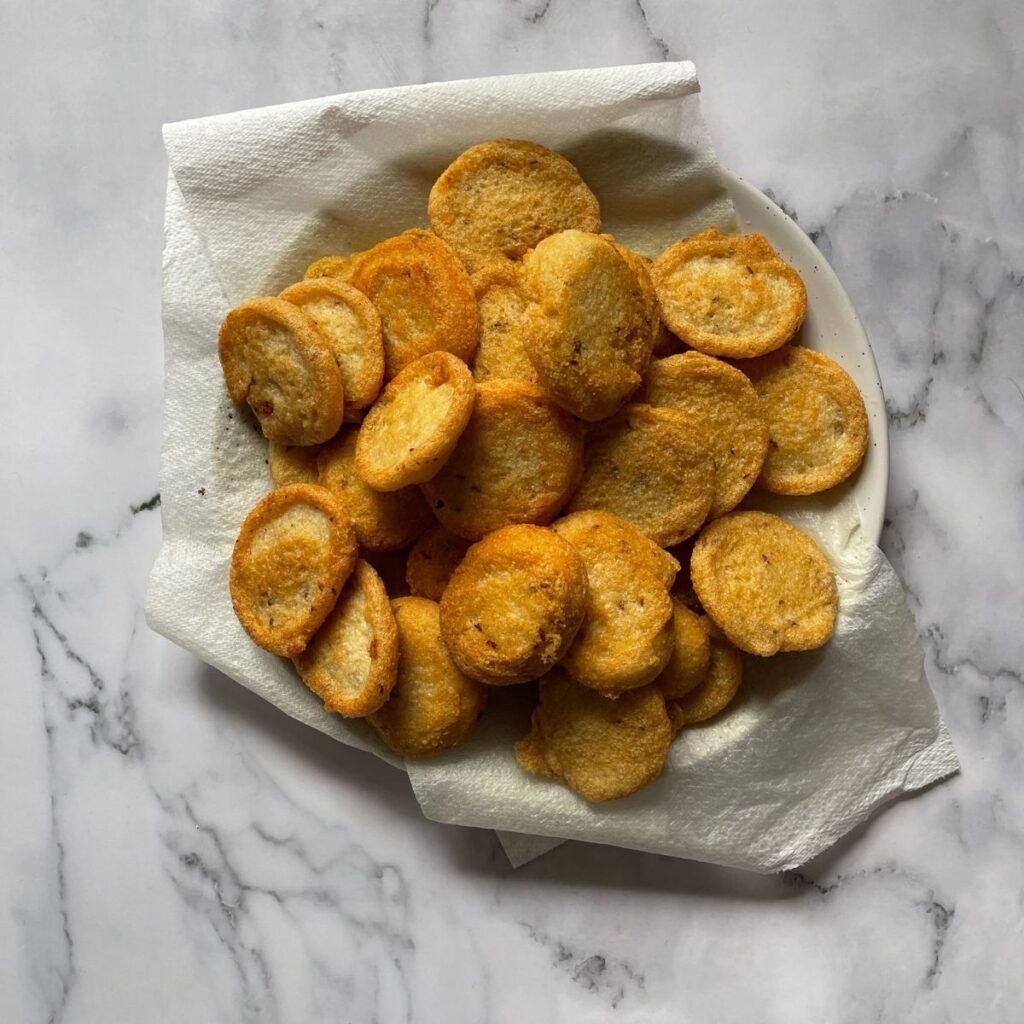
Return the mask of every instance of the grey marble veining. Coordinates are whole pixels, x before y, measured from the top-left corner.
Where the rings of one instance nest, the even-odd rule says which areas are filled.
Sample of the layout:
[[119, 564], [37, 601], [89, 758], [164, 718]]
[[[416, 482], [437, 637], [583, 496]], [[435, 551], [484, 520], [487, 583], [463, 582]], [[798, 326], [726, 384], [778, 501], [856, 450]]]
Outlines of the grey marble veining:
[[[1024, 15], [1013, 0], [941, 5], [918, 0], [837, 5], [612, 0], [599, 5], [543, 0], [393, 2], [145, 5], [93, 0], [77, 5], [9, 5], [1, 20], [0, 303], [3, 312], [0, 610], [5, 704], [0, 721], [0, 1018], [12, 1021], [584, 1021], [902, 1021], [1020, 1020], [1024, 898], [1024, 641], [1020, 625], [1024, 594], [1024, 130]], [[159, 131], [162, 121], [358, 88], [474, 75], [668, 59], [694, 58], [703, 80], [705, 115], [724, 164], [771, 193], [798, 219], [839, 273], [871, 337], [888, 399], [893, 466], [884, 547], [906, 583], [937, 697], [964, 765], [960, 777], [885, 812], [803, 871], [771, 878], [571, 843], [517, 873], [509, 870], [492, 835], [424, 822], [401, 774], [296, 724], [148, 631], [140, 613], [144, 582], [159, 541], [158, 461], [161, 393], [159, 281], [164, 167]]]

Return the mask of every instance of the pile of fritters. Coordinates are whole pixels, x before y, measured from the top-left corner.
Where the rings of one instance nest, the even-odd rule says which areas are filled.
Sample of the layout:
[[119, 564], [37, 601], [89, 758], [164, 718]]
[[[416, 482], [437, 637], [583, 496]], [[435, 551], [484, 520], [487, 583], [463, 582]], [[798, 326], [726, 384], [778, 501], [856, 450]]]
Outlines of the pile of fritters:
[[674, 244], [652, 260], [601, 234], [599, 202], [568, 160], [535, 143], [503, 140], [476, 145], [456, 158], [430, 189], [429, 230], [413, 229], [356, 254], [324, 256], [280, 296], [249, 299], [228, 314], [220, 333], [219, 354], [231, 399], [249, 405], [267, 439], [274, 490], [246, 517], [233, 552], [229, 587], [238, 619], [257, 645], [292, 660], [303, 682], [337, 715], [366, 718], [392, 750], [409, 758], [433, 755], [459, 744], [483, 712], [488, 687], [533, 684], [537, 693], [531, 732], [515, 746], [523, 769], [561, 782], [591, 802], [626, 796], [658, 778], [675, 734], [722, 712], [741, 688], [742, 656], [817, 648], [832, 636], [838, 592], [829, 561], [811, 538], [774, 515], [737, 509], [752, 487], [787, 495], [811, 494], [839, 484], [858, 468], [867, 444], [867, 420], [861, 396], [845, 371], [822, 354], [790, 344], [807, 312], [801, 278], [761, 236], [723, 236], [713, 229]]

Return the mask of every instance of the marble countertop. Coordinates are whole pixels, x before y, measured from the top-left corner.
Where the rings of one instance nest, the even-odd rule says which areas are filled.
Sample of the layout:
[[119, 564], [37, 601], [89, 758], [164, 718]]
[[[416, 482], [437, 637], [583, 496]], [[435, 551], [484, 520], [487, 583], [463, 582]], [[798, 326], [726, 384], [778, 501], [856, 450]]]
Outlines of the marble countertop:
[[[0, 555], [4, 712], [0, 719], [0, 1019], [13, 1022], [490, 1021], [716, 1021], [1019, 1021], [1024, 997], [1024, 786], [1020, 784], [1024, 735], [1024, 344], [1024, 64], [1024, 16], [1015, 0], [944, 4], [913, 0], [852, 4], [623, 0], [594, 5], [558, 0], [457, 0], [139, 5], [120, 0], [44, 3], [6, 8], [0, 42], [5, 103], [0, 111], [0, 306], [5, 312], [0, 412], [3, 521]], [[705, 116], [723, 164], [772, 194], [807, 230], [842, 278], [870, 334], [888, 400], [893, 469], [883, 546], [905, 582], [926, 654], [928, 675], [963, 762], [962, 775], [885, 811], [802, 871], [774, 878], [572, 842], [514, 872], [491, 834], [423, 821], [404, 775], [296, 723], [148, 630], [141, 609], [146, 577], [158, 547], [162, 366], [159, 297], [165, 164], [159, 130], [164, 121], [360, 88], [485, 74], [693, 58], [703, 79]]]

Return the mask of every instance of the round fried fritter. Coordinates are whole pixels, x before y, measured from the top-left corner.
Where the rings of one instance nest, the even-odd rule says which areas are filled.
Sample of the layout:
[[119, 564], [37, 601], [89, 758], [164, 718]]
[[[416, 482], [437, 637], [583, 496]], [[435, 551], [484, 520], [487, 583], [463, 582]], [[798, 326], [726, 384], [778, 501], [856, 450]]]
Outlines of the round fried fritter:
[[667, 698], [676, 699], [684, 697], [703, 683], [708, 673], [711, 654], [711, 643], [705, 619], [694, 612], [677, 600], [673, 600], [673, 622], [674, 644], [673, 651], [668, 663], [656, 682]]
[[455, 569], [462, 562], [470, 542], [452, 533], [438, 522], [419, 538], [409, 552], [405, 575], [406, 581], [412, 594], [439, 601]]
[[653, 261], [652, 275], [659, 298], [662, 317], [674, 334], [698, 351], [720, 357], [750, 358], [775, 350], [791, 339], [802, 323], [807, 309], [806, 289], [799, 275], [787, 264], [764, 237], [758, 234], [723, 236], [714, 228], [671, 245]]
[[439, 351], [430, 353], [410, 363], [390, 382], [361, 425], [356, 451], [356, 467], [364, 481], [377, 490], [389, 491], [424, 482], [435, 476], [454, 449], [469, 420], [475, 401], [475, 383], [465, 363], [449, 353]]
[[662, 326], [658, 297], [650, 272], [651, 260], [616, 241], [612, 235], [603, 236], [608, 239], [633, 273], [640, 288], [646, 319], [652, 334], [652, 350], [659, 340]]
[[325, 489], [316, 485], [296, 484], [277, 489], [260, 501], [246, 517], [233, 549], [229, 581], [233, 609], [244, 629], [259, 646], [278, 655], [293, 656], [299, 654], [330, 612], [356, 563], [356, 538], [351, 521], [341, 500]]
[[555, 516], [578, 482], [582, 468], [582, 441], [578, 427], [539, 387], [515, 380], [491, 380], [478, 385], [473, 414], [455, 449], [439, 473], [421, 486], [436, 517], [452, 532], [474, 541], [501, 527], [521, 523], [545, 524]]
[[599, 203], [574, 166], [562, 156], [536, 143], [516, 140], [496, 140], [475, 145], [458, 156], [433, 184], [428, 201], [428, 215], [433, 232], [444, 239], [472, 272], [496, 258], [519, 259], [548, 235], [570, 228], [597, 232], [600, 227]]
[[256, 416], [267, 439], [285, 444], [310, 445], [325, 441], [336, 433], [342, 421], [344, 402], [341, 378], [328, 342], [310, 317], [292, 304], [276, 298], [256, 298], [245, 301], [228, 313], [220, 329], [219, 354], [230, 398], [235, 403], [247, 402]]
[[539, 702], [533, 714], [531, 734], [515, 746], [518, 761], [525, 770], [557, 778], [587, 800], [597, 802], [625, 797], [653, 782], [662, 771], [673, 733], [663, 696], [656, 686], [647, 686], [612, 700], [574, 682], [558, 669], [545, 676], [539, 684]]
[[679, 699], [669, 700], [667, 706], [674, 730], [678, 730], [687, 725], [706, 721], [719, 713], [733, 700], [742, 682], [742, 655], [719, 632], [706, 618], [701, 617], [710, 645], [707, 672], [699, 685]]
[[493, 686], [520, 683], [540, 677], [563, 657], [583, 621], [586, 604], [587, 574], [583, 561], [571, 545], [548, 528], [518, 524], [498, 530], [472, 546], [453, 573], [440, 601], [442, 636], [455, 663], [467, 674]]
[[272, 441], [268, 445], [268, 454], [267, 459], [274, 487], [280, 487], [296, 483], [306, 483], [315, 484], [319, 482], [317, 459], [322, 446], [300, 446], [282, 445]]
[[360, 560], [332, 611], [301, 654], [294, 658], [294, 664], [304, 683], [324, 701], [325, 710], [347, 717], [364, 717], [379, 709], [388, 698], [396, 680], [398, 664], [398, 633], [387, 593], [379, 575], [367, 562]]
[[335, 278], [345, 282], [349, 281], [359, 259], [364, 253], [356, 253], [348, 256], [337, 255], [323, 257], [310, 264], [303, 273], [303, 280], [309, 280], [324, 278]]
[[587, 422], [610, 417], [635, 390], [650, 359], [654, 335], [648, 307], [636, 275], [611, 242], [599, 236], [579, 231], [564, 231], [543, 240], [524, 260], [524, 288], [530, 302], [525, 315], [524, 343], [540, 384], [565, 408]]
[[523, 292], [521, 264], [503, 259], [488, 264], [475, 273], [471, 279], [477, 300], [480, 323], [480, 340], [472, 368], [476, 381], [483, 381], [494, 378], [511, 378], [536, 383], [536, 372], [526, 352], [523, 341], [527, 300]]
[[585, 513], [570, 516], [555, 523], [552, 528], [578, 551], [586, 567], [588, 582], [586, 617], [573, 644], [562, 661], [563, 668], [578, 682], [612, 697], [644, 685], [657, 678], [668, 662], [673, 647], [672, 602], [661, 579], [640, 562], [633, 559], [631, 550], [613, 532], [594, 528], [594, 523], [583, 518]]
[[687, 352], [653, 362], [646, 375], [643, 397], [652, 406], [670, 408], [687, 414], [695, 430], [710, 451], [714, 464], [714, 492], [709, 514], [712, 519], [734, 508], [750, 490], [764, 462], [768, 447], [768, 426], [754, 388], [741, 372], [730, 365], [697, 352]]
[[707, 525], [698, 538], [691, 559], [691, 578], [697, 594], [707, 614], [735, 646], [754, 655], [768, 656], [780, 651], [808, 650], [822, 646], [834, 632], [838, 598], [836, 581], [827, 557], [809, 536], [775, 515], [754, 511], [734, 512]]
[[696, 532], [708, 516], [714, 491], [714, 466], [709, 452], [688, 416], [673, 409], [630, 403], [608, 421], [590, 430], [585, 441], [583, 477], [566, 510], [602, 509], [622, 517], [662, 547], [677, 544]]
[[372, 301], [382, 320], [386, 379], [392, 378], [413, 360], [433, 351], [447, 351], [468, 363], [476, 351], [479, 329], [476, 301], [468, 274], [457, 258], [439, 238], [427, 231], [413, 229], [395, 237], [382, 241], [359, 257], [350, 282]]
[[868, 443], [868, 421], [863, 399], [852, 379], [840, 365], [825, 355], [803, 347], [786, 346], [776, 352], [740, 364], [740, 368], [750, 379], [761, 401], [761, 407], [768, 423], [769, 439], [768, 454], [757, 481], [757, 487], [779, 494], [804, 495], [826, 490], [850, 476], [861, 465]]
[[397, 680], [387, 703], [367, 719], [391, 750], [405, 757], [427, 757], [451, 748], [463, 740], [482, 713], [486, 698], [486, 687], [460, 672], [450, 657], [440, 635], [438, 604], [420, 597], [402, 597], [391, 602], [398, 631], [400, 656]]
[[433, 520], [419, 488], [411, 487], [392, 492], [378, 492], [368, 486], [357, 473], [355, 463], [358, 428], [349, 428], [322, 448], [318, 461], [319, 482], [341, 497], [353, 521], [360, 547], [372, 552], [396, 550], [413, 542]]
[[628, 521], [612, 513], [600, 510], [587, 510], [572, 513], [559, 519], [553, 526], [562, 537], [575, 546], [584, 544], [603, 549], [623, 561], [632, 563], [653, 575], [666, 590], [670, 590], [681, 565], [676, 558], [653, 542]]
[[368, 298], [352, 286], [331, 276], [297, 283], [284, 290], [279, 297], [297, 306], [313, 320], [330, 345], [341, 376], [346, 406], [353, 409], [365, 409], [376, 399], [383, 381], [384, 364], [381, 322], [376, 310]]

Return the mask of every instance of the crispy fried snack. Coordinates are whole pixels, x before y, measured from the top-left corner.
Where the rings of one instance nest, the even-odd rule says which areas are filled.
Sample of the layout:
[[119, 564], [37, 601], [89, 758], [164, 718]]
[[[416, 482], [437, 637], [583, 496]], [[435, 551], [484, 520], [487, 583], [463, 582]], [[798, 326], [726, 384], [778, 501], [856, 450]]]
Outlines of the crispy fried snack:
[[321, 484], [340, 496], [352, 519], [360, 547], [372, 552], [390, 551], [404, 547], [416, 539], [431, 522], [430, 512], [418, 488], [411, 487], [388, 493], [375, 491], [363, 482], [356, 470], [355, 462], [358, 428], [351, 428], [344, 431], [328, 444], [324, 445], [318, 458], [319, 479]]
[[319, 482], [317, 459], [321, 446], [298, 446], [284, 445], [271, 441], [268, 445], [268, 463], [274, 487], [281, 487], [295, 483], [306, 483], [315, 484]]
[[545, 524], [553, 518], [577, 484], [582, 468], [582, 439], [576, 425], [540, 388], [517, 380], [493, 380], [477, 385], [477, 397], [472, 416], [456, 447], [439, 473], [421, 486], [436, 517], [452, 532], [473, 541], [501, 527], [519, 523]]
[[530, 302], [525, 315], [524, 343], [540, 383], [562, 406], [584, 420], [593, 421], [611, 416], [637, 387], [650, 358], [654, 335], [651, 313], [636, 275], [613, 243], [597, 235], [570, 230], [546, 238], [524, 258], [524, 287]]
[[673, 600], [673, 622], [674, 644], [673, 651], [668, 663], [656, 682], [667, 699], [678, 699], [686, 696], [702, 684], [707, 676], [711, 657], [711, 643], [706, 618], [698, 615], [677, 600]]
[[447, 242], [471, 272], [498, 258], [519, 259], [548, 235], [570, 228], [596, 232], [601, 227], [598, 201], [572, 164], [557, 153], [529, 141], [497, 140], [476, 145], [459, 155], [436, 181], [429, 195], [428, 214], [432, 230]]
[[335, 278], [345, 282], [349, 281], [359, 258], [364, 254], [360, 252], [346, 256], [338, 255], [322, 257], [309, 265], [303, 275], [303, 280], [309, 280], [321, 278]]
[[463, 740], [482, 713], [486, 698], [486, 687], [461, 673], [449, 656], [440, 636], [438, 604], [420, 597], [403, 597], [391, 602], [398, 630], [400, 654], [397, 681], [386, 704], [368, 718], [369, 722], [392, 750], [405, 757], [428, 757], [453, 747]]
[[652, 333], [652, 348], [658, 342], [661, 332], [660, 308], [656, 290], [650, 272], [651, 260], [616, 241], [612, 235], [602, 235], [611, 243], [633, 273], [640, 288], [645, 312], [645, 318], [649, 325]]
[[612, 700], [578, 684], [556, 669], [540, 680], [539, 701], [533, 715], [531, 733], [516, 745], [516, 756], [523, 770], [556, 778], [589, 801], [596, 802], [626, 797], [649, 784], [660, 775], [670, 746], [672, 730], [663, 695], [656, 686], [646, 686]]
[[229, 585], [234, 612], [245, 630], [257, 645], [275, 654], [291, 657], [300, 653], [328, 615], [356, 563], [356, 539], [352, 524], [341, 501], [322, 487], [298, 483], [275, 490], [256, 505], [244, 521], [232, 553]]
[[768, 453], [757, 482], [757, 487], [779, 494], [802, 495], [826, 490], [850, 476], [861, 465], [868, 443], [868, 421], [863, 399], [853, 381], [840, 365], [821, 353], [801, 347], [786, 346], [768, 355], [741, 363], [739, 368], [751, 379], [770, 429]]
[[735, 646], [754, 655], [768, 656], [780, 651], [808, 650], [822, 646], [834, 632], [838, 599], [836, 581], [828, 559], [815, 542], [802, 531], [771, 514], [751, 511], [732, 513], [708, 525], [699, 536], [690, 561], [693, 586], [707, 614]]
[[601, 509], [621, 516], [662, 547], [677, 544], [696, 532], [708, 516], [714, 492], [714, 468], [712, 458], [693, 422], [686, 415], [673, 409], [631, 403], [608, 421], [592, 429], [585, 440], [583, 477], [566, 510]]
[[229, 312], [222, 325], [219, 337], [219, 354], [229, 395], [234, 403], [248, 402], [268, 440], [295, 445], [309, 445], [322, 442], [334, 435], [341, 423], [344, 407], [341, 377], [327, 341], [311, 318], [292, 304], [276, 298], [256, 298], [245, 301]]
[[518, 524], [496, 531], [470, 547], [460, 565], [456, 568], [440, 602], [441, 635], [454, 661], [464, 673], [491, 685], [519, 683], [539, 678], [563, 657], [583, 621], [587, 590], [587, 574], [583, 561], [572, 546], [548, 528]]
[[353, 409], [365, 409], [376, 399], [383, 381], [384, 364], [381, 320], [376, 310], [368, 298], [352, 286], [331, 276], [296, 283], [285, 290], [278, 297], [297, 306], [311, 318], [327, 340], [339, 369], [346, 405]]
[[695, 430], [710, 450], [714, 464], [714, 493], [709, 514], [712, 519], [734, 508], [750, 490], [764, 462], [768, 447], [768, 427], [756, 392], [743, 374], [730, 365], [697, 352], [687, 352], [653, 362], [646, 375], [643, 396], [651, 406], [675, 409], [688, 415]]
[[347, 717], [364, 717], [379, 709], [387, 700], [396, 681], [398, 664], [398, 635], [394, 617], [383, 582], [376, 572], [367, 562], [360, 560], [335, 606], [303, 652], [292, 660], [304, 683], [323, 700], [326, 710]]
[[573, 513], [558, 520], [554, 527], [572, 545], [589, 543], [611, 552], [621, 560], [632, 563], [653, 575], [666, 590], [670, 590], [680, 567], [680, 561], [652, 541], [626, 520], [612, 513], [600, 510], [588, 510]]
[[764, 237], [758, 234], [723, 236], [714, 228], [671, 245], [653, 261], [652, 275], [661, 305], [662, 318], [676, 335], [696, 350], [719, 357], [748, 358], [768, 353], [789, 341], [801, 326], [807, 309], [806, 289], [799, 275], [787, 264]]
[[586, 567], [588, 586], [585, 621], [561, 664], [577, 682], [613, 697], [649, 683], [662, 672], [672, 652], [672, 602], [662, 581], [664, 576], [655, 574], [647, 565], [631, 557], [635, 545], [623, 543], [622, 536], [631, 526], [623, 520], [616, 531], [604, 529], [591, 518], [595, 513], [579, 513], [557, 521], [552, 528], [579, 552]]
[[464, 362], [449, 353], [438, 350], [414, 360], [392, 379], [365, 418], [359, 431], [355, 457], [357, 470], [364, 481], [376, 490], [389, 491], [424, 482], [436, 475], [455, 447], [470, 418], [475, 400], [474, 380]]
[[468, 363], [476, 351], [479, 333], [479, 323], [475, 298], [469, 276], [457, 258], [439, 238], [427, 231], [414, 229], [377, 244], [358, 258], [350, 282], [373, 302], [382, 320], [386, 379], [392, 378], [414, 359], [433, 351], [448, 351]]
[[472, 367], [475, 380], [482, 381], [497, 378], [511, 378], [536, 383], [536, 372], [526, 352], [523, 340], [527, 302], [523, 289], [521, 264], [504, 259], [490, 262], [472, 275], [472, 283], [477, 300], [480, 323], [480, 341]]
[[436, 523], [419, 538], [409, 552], [405, 575], [406, 581], [412, 594], [439, 601], [453, 573], [464, 557], [470, 543], [447, 530], [441, 523]]
[[720, 633], [713, 624], [704, 619], [705, 628], [710, 641], [710, 655], [706, 675], [699, 685], [679, 699], [668, 700], [668, 711], [675, 731], [687, 725], [706, 721], [719, 713], [733, 700], [742, 682], [742, 656]]

